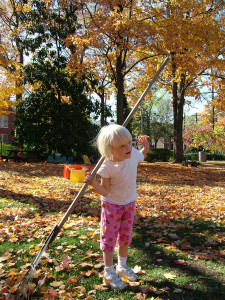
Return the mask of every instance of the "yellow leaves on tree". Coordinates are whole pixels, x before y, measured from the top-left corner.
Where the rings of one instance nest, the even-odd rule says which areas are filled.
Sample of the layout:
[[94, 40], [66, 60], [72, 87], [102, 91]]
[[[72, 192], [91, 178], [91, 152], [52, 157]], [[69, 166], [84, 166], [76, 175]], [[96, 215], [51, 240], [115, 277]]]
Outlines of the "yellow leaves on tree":
[[23, 62], [23, 51], [21, 45], [19, 41], [23, 33], [24, 28], [19, 21], [19, 15], [23, 12], [28, 12], [30, 8], [29, 4], [24, 4], [23, 2], [14, 0], [13, 1], [3, 0], [0, 5], [1, 12], [0, 17], [0, 54], [0, 73], [1, 77], [0, 104], [0, 110], [6, 110], [16, 104], [15, 101], [10, 100], [10, 97], [14, 96], [16, 99], [16, 101], [20, 100], [23, 92], [22, 82], [23, 74], [22, 70]]
[[[11, 68], [9, 61], [9, 65], [5, 68], [0, 66], [0, 83], [1, 87], [0, 94], [0, 115], [10, 107], [11, 107], [15, 106], [16, 102], [14, 98], [12, 101], [12, 96], [22, 94], [23, 90], [23, 89], [22, 85], [18, 86], [17, 85], [16, 83], [21, 80], [21, 77], [20, 66], [14, 62], [13, 61], [13, 65], [17, 65], [17, 69], [16, 67], [14, 71], [7, 70]], [[0, 63], [1, 65], [1, 60]]]
[[119, 105], [120, 94], [124, 93], [131, 101], [135, 101], [140, 93], [154, 75], [159, 64], [165, 56], [172, 54], [173, 60], [163, 75], [163, 83], [168, 82], [168, 88], [171, 93], [171, 82], [176, 82], [185, 93], [198, 99], [200, 97], [199, 84], [202, 74], [208, 69], [216, 66], [220, 71], [224, 70], [224, 64], [220, 58], [221, 51], [224, 47], [224, 17], [222, 13], [225, 4], [222, 0], [214, 4], [208, 0], [203, 2], [198, 0], [184, 1], [162, 1], [154, 3], [145, 0], [128, 2], [124, 1], [111, 1], [105, 0], [96, 2], [90, 1], [81, 1], [82, 6], [80, 10], [79, 21], [83, 26], [75, 35], [68, 37], [67, 44], [73, 43], [76, 49], [71, 57], [69, 65], [72, 70], [86, 71], [87, 69], [93, 71], [97, 79], [108, 81], [109, 86], [113, 85], [117, 94], [117, 111], [123, 107]]
[[218, 82], [214, 83], [216, 84], [216, 90], [217, 92], [215, 98], [213, 100], [213, 105], [220, 110], [224, 112], [225, 112], [225, 106], [224, 89], [224, 79], [221, 75], [221, 77]]
[[75, 35], [68, 37], [67, 42], [68, 45], [72, 43], [76, 49], [71, 58], [69, 66], [72, 70], [78, 70], [82, 75], [87, 69], [94, 74], [95, 78], [102, 82], [102, 86], [106, 89], [110, 86], [117, 94], [117, 122], [122, 123], [123, 119], [124, 101], [126, 95], [128, 95], [128, 87], [134, 79], [131, 75], [131, 71], [137, 70], [136, 67], [142, 60], [148, 58], [149, 54], [141, 50], [143, 41], [145, 37], [137, 31], [137, 27], [141, 20], [136, 2], [129, 3], [125, 2], [100, 1], [94, 5], [92, 1], [81, 1], [82, 7], [78, 21], [84, 26], [77, 31]]

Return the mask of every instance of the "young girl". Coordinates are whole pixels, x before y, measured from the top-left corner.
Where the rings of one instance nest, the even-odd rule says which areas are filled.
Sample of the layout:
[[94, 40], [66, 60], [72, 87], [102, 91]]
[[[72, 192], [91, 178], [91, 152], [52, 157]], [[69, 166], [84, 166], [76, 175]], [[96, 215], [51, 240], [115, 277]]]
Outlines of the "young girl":
[[[135, 208], [137, 168], [139, 162], [142, 162], [149, 148], [148, 136], [140, 136], [139, 141], [143, 148], [140, 152], [132, 146], [132, 137], [129, 131], [124, 127], [116, 124], [112, 124], [102, 128], [97, 138], [97, 147], [102, 156], [106, 158], [97, 173], [102, 178], [100, 183], [88, 173], [84, 182], [90, 181], [90, 185], [101, 195], [101, 230], [100, 228], [101, 240], [100, 247], [103, 252], [104, 266], [104, 279], [112, 289], [121, 290], [125, 288], [126, 284], [119, 278], [122, 277], [134, 282], [137, 278], [136, 274], [126, 265], [128, 249], [132, 239], [132, 231]], [[118, 245], [118, 263], [115, 273], [113, 267], [113, 255], [116, 241]]]

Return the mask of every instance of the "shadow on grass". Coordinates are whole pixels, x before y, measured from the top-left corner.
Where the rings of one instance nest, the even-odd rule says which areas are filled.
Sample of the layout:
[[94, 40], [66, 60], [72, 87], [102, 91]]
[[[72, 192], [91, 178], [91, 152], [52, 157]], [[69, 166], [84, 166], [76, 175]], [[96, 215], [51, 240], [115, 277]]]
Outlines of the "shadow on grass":
[[157, 163], [153, 164], [141, 164], [139, 167], [139, 171], [138, 180], [141, 182], [147, 182], [155, 184], [164, 184], [180, 186], [186, 185], [195, 186], [219, 186], [224, 187], [225, 177], [225, 173], [224, 166], [214, 165], [207, 166], [201, 165], [197, 168], [185, 167], [181, 167], [180, 165], [166, 164], [162, 164]]
[[58, 164], [38, 163], [25, 163], [11, 162], [11, 161], [6, 163], [2, 162], [0, 164], [1, 171], [3, 171], [17, 173], [25, 177], [38, 177], [43, 178], [55, 176], [63, 177], [64, 165], [62, 164]]
[[[78, 193], [74, 192], [72, 196], [74, 199], [69, 199], [61, 201], [50, 197], [35, 196], [31, 194], [19, 193], [14, 192], [10, 190], [4, 189], [0, 189], [0, 197], [5, 198], [9, 200], [11, 199], [15, 200], [24, 204], [28, 204], [32, 205], [36, 207], [40, 210], [40, 214], [43, 215], [50, 212], [53, 213], [58, 213], [59, 211], [66, 212]], [[92, 205], [92, 199], [84, 196], [76, 202], [73, 213], [77, 213], [85, 215], [100, 216], [100, 201], [98, 206], [94, 207], [90, 205]]]
[[[142, 224], [136, 224], [136, 230], [134, 233], [131, 247], [135, 254], [129, 258], [133, 264], [141, 265], [146, 271], [146, 275], [141, 275], [146, 285], [151, 287], [148, 293], [149, 298], [159, 295], [160, 299], [170, 299], [174, 300], [181, 299], [188, 300], [207, 299], [221, 300], [225, 299], [225, 269], [223, 263], [225, 259], [224, 255], [219, 254], [218, 250], [225, 248], [225, 240], [222, 242], [217, 242], [209, 247], [208, 242], [208, 237], [200, 235], [203, 230], [207, 230], [209, 235], [215, 233], [224, 233], [225, 227], [214, 226], [209, 222], [200, 222], [196, 221], [191, 223], [192, 230], [190, 232], [190, 221], [186, 221], [182, 220], [183, 224], [183, 235], [185, 235], [186, 243], [190, 243], [189, 249], [182, 249], [182, 244], [176, 248], [171, 246], [174, 242], [169, 235], [169, 225], [166, 229], [158, 228], [159, 235], [151, 236], [149, 233], [150, 226], [154, 227], [156, 220], [152, 220], [151, 224], [146, 222]], [[181, 235], [181, 230], [173, 231], [172, 237]], [[198, 260], [194, 260], [197, 256], [198, 252], [206, 256]], [[164, 276], [167, 274], [175, 274], [175, 277], [169, 280]], [[213, 255], [205, 255], [210, 248]], [[176, 220], [175, 225], [177, 221], [181, 225], [181, 220]], [[195, 240], [192, 239], [193, 233], [195, 234]], [[165, 229], [165, 236], [161, 233]]]
[[5, 189], [1, 189], [1, 193], [0, 196], [9, 200], [12, 199], [18, 201], [22, 203], [33, 205], [37, 207], [38, 208], [42, 209], [44, 208], [43, 212], [47, 211], [45, 210], [51, 211], [55, 211], [59, 209], [64, 209], [64, 210], [70, 205], [71, 201], [67, 202], [63, 202], [55, 199], [53, 199], [50, 197], [43, 197], [35, 196], [31, 194], [19, 193], [14, 192], [10, 190]]
[[[150, 163], [144, 163], [139, 166], [138, 178], [140, 182], [146, 182], [158, 184], [180, 185], [201, 186], [205, 185], [210, 186], [220, 186], [224, 187], [225, 177], [225, 171], [223, 165], [201, 165], [196, 168], [186, 167], [182, 167], [179, 165], [174, 164]], [[25, 177], [35, 177], [46, 178], [54, 176], [63, 178], [64, 164], [33, 163], [25, 163], [9, 162], [7, 163], [1, 162], [0, 167], [2, 171], [17, 173]]]

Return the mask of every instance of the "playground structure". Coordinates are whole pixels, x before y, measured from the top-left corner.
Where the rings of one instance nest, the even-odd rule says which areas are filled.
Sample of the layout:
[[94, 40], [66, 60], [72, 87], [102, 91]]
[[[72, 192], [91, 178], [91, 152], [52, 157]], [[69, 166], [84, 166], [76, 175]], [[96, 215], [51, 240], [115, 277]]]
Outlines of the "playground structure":
[[51, 155], [50, 154], [47, 158], [46, 162], [48, 163], [61, 164], [73, 164], [75, 162], [79, 164], [79, 163], [90, 164], [94, 163], [93, 157], [89, 159], [87, 155], [78, 156], [74, 158], [75, 157], [67, 157], [63, 155], [55, 155], [55, 157], [54, 157]]

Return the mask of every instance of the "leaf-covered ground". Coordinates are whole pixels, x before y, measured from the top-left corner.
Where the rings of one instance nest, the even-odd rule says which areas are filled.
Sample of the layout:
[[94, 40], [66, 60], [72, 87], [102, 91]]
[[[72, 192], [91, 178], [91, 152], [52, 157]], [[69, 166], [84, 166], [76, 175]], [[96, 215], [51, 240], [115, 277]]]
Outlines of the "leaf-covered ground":
[[[29, 283], [27, 292], [32, 299], [192, 299], [225, 299], [225, 164], [213, 164], [205, 163], [195, 168], [165, 163], [142, 163], [138, 171], [138, 197], [136, 203], [136, 213], [133, 240], [130, 250], [129, 262], [141, 279], [134, 285], [128, 282], [128, 288], [118, 295], [114, 293], [102, 283], [101, 273], [103, 268], [102, 255], [99, 249], [99, 216], [100, 212], [99, 197], [90, 186], [83, 197], [77, 204], [75, 210], [56, 239], [43, 256], [35, 272], [33, 281]], [[11, 299], [15, 299], [16, 292], [26, 271], [55, 225], [59, 223], [65, 212], [82, 186], [82, 183], [73, 183], [63, 177], [64, 166], [41, 163], [29, 163], [0, 162], [0, 299], [6, 299], [10, 295]]]

